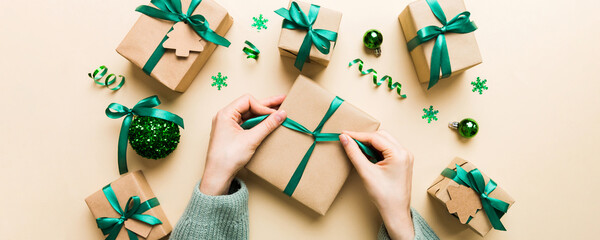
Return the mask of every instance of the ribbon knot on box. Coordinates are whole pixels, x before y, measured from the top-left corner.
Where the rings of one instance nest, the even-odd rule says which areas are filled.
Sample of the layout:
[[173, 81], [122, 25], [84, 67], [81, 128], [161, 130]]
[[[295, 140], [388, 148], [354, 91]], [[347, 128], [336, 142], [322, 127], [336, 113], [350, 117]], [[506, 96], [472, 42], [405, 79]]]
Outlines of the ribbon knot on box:
[[330, 41], [336, 41], [337, 37], [337, 33], [333, 31], [322, 29], [314, 29], [313, 26], [319, 13], [320, 6], [311, 4], [309, 14], [305, 14], [296, 2], [292, 2], [289, 9], [281, 8], [275, 11], [276, 13], [284, 18], [282, 26], [283, 28], [292, 29], [297, 29], [306, 30], [307, 33], [302, 43], [295, 61], [295, 67], [302, 71], [304, 64], [308, 59], [312, 45], [315, 45], [318, 51], [324, 54], [329, 54], [331, 47]]
[[[202, 0], [192, 0], [188, 9], [187, 13], [183, 14], [180, 0], [153, 0], [150, 2], [158, 8], [145, 5], [137, 6], [136, 11], [151, 17], [176, 22], [184, 22], [190, 25], [196, 33], [206, 41], [227, 47], [231, 44], [229, 41], [215, 32], [209, 27], [209, 23], [203, 15], [199, 14], [192, 15]], [[149, 75], [166, 51], [162, 44], [168, 39], [166, 34], [142, 69], [144, 72]], [[172, 27], [169, 32], [173, 30]]]
[[184, 123], [182, 118], [177, 115], [161, 109], [155, 109], [153, 108], [161, 104], [160, 99], [155, 95], [141, 100], [131, 109], [124, 106], [118, 103], [112, 103], [106, 108], [105, 112], [108, 117], [112, 119], [117, 119], [123, 117], [125, 117], [122, 124], [118, 142], [118, 163], [120, 175], [128, 172], [127, 166], [126, 155], [127, 143], [129, 131], [129, 127], [130, 127], [134, 116], [140, 116], [153, 117], [172, 122], [183, 128], [184, 128]]
[[[142, 214], [150, 209], [160, 205], [160, 204], [157, 198], [153, 198], [141, 203], [139, 196], [134, 196], [130, 197], [126, 204], [124, 209], [122, 209], [114, 192], [110, 184], [102, 189], [106, 198], [114, 210], [121, 215], [119, 218], [101, 217], [96, 219], [97, 225], [102, 231], [104, 235], [108, 235], [105, 240], [112, 240], [116, 239], [126, 220], [130, 219], [134, 219], [152, 226], [163, 223], [159, 219], [153, 216]], [[128, 229], [127, 230], [128, 236], [130, 240], [137, 240], [138, 238], [136, 234]]]
[[431, 57], [430, 76], [428, 89], [434, 86], [440, 80], [440, 69], [443, 78], [449, 77], [452, 72], [446, 39], [444, 33], [458, 33], [462, 34], [475, 31], [477, 27], [474, 22], [470, 20], [470, 12], [466, 11], [460, 13], [449, 21], [447, 21], [445, 14], [437, 0], [426, 0], [426, 1], [436, 18], [442, 23], [442, 27], [432, 25], [423, 28], [418, 31], [416, 36], [407, 43], [408, 50], [411, 51], [421, 44], [435, 38], [435, 44], [433, 48]]
[[[314, 131], [311, 131], [299, 123], [289, 118], [287, 118], [281, 125], [294, 131], [311, 135], [314, 140], [302, 159], [284, 190], [285, 195], [291, 196], [295, 190], [303, 174], [311, 155], [315, 147], [318, 142], [339, 141], [339, 133], [321, 133], [323, 126], [342, 104], [344, 100], [336, 96], [332, 101], [330, 106], [326, 113]], [[360, 148], [372, 161], [376, 161], [379, 157], [375, 152], [361, 142], [355, 140]], [[241, 125], [242, 128], [249, 129], [255, 126], [265, 119], [268, 115], [261, 116], [249, 119]]]
[[456, 170], [454, 170], [447, 168], [442, 171], [441, 175], [450, 179], [461, 185], [471, 188], [480, 196], [482, 207], [494, 229], [507, 231], [499, 219], [508, 211], [509, 204], [501, 200], [494, 198], [488, 196], [496, 189], [497, 185], [491, 178], [486, 185], [485, 180], [482, 174], [478, 169], [474, 169], [468, 172], [456, 164]]

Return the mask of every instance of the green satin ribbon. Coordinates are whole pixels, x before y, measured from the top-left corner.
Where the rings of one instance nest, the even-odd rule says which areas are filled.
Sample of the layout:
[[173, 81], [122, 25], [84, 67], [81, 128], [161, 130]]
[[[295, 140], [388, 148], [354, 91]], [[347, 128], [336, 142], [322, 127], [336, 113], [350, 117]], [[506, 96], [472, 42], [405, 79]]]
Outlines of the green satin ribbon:
[[483, 209], [487, 215], [490, 222], [494, 229], [505, 231], [507, 231], [499, 219], [508, 211], [509, 204], [501, 200], [494, 198], [488, 196], [496, 189], [497, 185], [491, 178], [486, 185], [482, 174], [478, 169], [474, 169], [468, 172], [456, 164], [456, 170], [454, 170], [447, 168], [442, 171], [441, 175], [450, 179], [458, 183], [458, 184], [466, 186], [474, 190], [480, 197]]
[[[126, 220], [129, 219], [134, 219], [152, 226], [157, 225], [162, 223], [159, 219], [153, 216], [142, 214], [145, 212], [161, 204], [159, 203], [158, 198], [153, 198], [141, 203], [140, 197], [136, 196], [130, 197], [125, 206], [124, 210], [122, 209], [114, 192], [110, 184], [102, 189], [106, 198], [114, 210], [122, 216], [118, 218], [101, 217], [96, 219], [97, 225], [102, 231], [104, 235], [109, 235], [104, 239], [108, 240], [112, 240], [116, 239]], [[136, 234], [130, 230], [126, 229], [130, 240], [137, 240], [138, 238]]]
[[[151, 0], [151, 3], [157, 7], [157, 8], [145, 5], [137, 6], [136, 11], [151, 17], [176, 22], [184, 22], [191, 26], [196, 33], [206, 41], [227, 47], [231, 44], [229, 41], [215, 32], [209, 27], [209, 23], [203, 15], [199, 14], [192, 15], [195, 10], [202, 0], [192, 0], [186, 14], [182, 12], [181, 0]], [[142, 69], [144, 72], [149, 75], [167, 50], [161, 45], [169, 38], [166, 34]], [[171, 28], [167, 33], [173, 30], [173, 26]]]
[[442, 74], [442, 78], [446, 78], [450, 76], [452, 71], [445, 35], [445, 33], [458, 33], [462, 34], [475, 31], [477, 27], [474, 22], [470, 21], [470, 12], [465, 11], [457, 15], [449, 21], [446, 20], [446, 16], [437, 0], [426, 0], [431, 10], [438, 20], [442, 23], [442, 27], [432, 25], [423, 28], [418, 31], [416, 36], [407, 43], [408, 50], [411, 51], [421, 44], [435, 38], [435, 44], [433, 48], [431, 57], [430, 76], [428, 89], [434, 86], [440, 80], [440, 69]]
[[254, 59], [258, 59], [260, 52], [260, 50], [253, 44], [249, 41], [246, 40], [245, 43], [250, 47], [245, 47], [242, 49], [245, 54], [247, 55], [247, 59], [250, 58]]
[[109, 89], [115, 91], [119, 89], [124, 85], [125, 81], [125, 77], [121, 75], [118, 75], [121, 79], [120, 83], [116, 86], [111, 88], [109, 86], [116, 82], [117, 77], [116, 74], [110, 74], [106, 77], [104, 82], [100, 82], [99, 80], [103, 78], [107, 73], [108, 70], [106, 66], [102, 65], [95, 70], [92, 73], [88, 73], [88, 76], [92, 79], [93, 79], [95, 83], [102, 86], [106, 86]]
[[[283, 192], [288, 196], [292, 196], [303, 174], [308, 162], [317, 143], [320, 142], [339, 141], [339, 133], [321, 133], [323, 126], [341, 105], [344, 100], [336, 96], [331, 103], [329, 108], [324, 116], [314, 131], [310, 131], [299, 123], [289, 118], [288, 118], [281, 124], [286, 128], [313, 136], [314, 140], [313, 144], [309, 147], [285, 188]], [[362, 143], [356, 140], [355, 140], [361, 150], [368, 156], [370, 161], [376, 162], [381, 159], [378, 154]], [[249, 119], [240, 126], [244, 129], [249, 129], [255, 126], [265, 119], [268, 115], [261, 116]]]
[[396, 89], [397, 94], [402, 98], [406, 98], [406, 94], [401, 94], [401, 90], [402, 86], [401, 84], [397, 82], [393, 82], [391, 77], [387, 75], [386, 75], [380, 79], [378, 79], [378, 73], [373, 69], [368, 69], [363, 71], [363, 61], [358, 58], [348, 63], [350, 64], [347, 66], [350, 67], [353, 65], [358, 63], [358, 68], [362, 75], [366, 75], [372, 73], [374, 74], [372, 76], [373, 82], [376, 86], [380, 86], [381, 84], [387, 80], [387, 85], [390, 90]]
[[159, 118], [168, 121], [172, 122], [184, 128], [184, 123], [182, 118], [177, 115], [161, 109], [153, 109], [161, 103], [157, 96], [155, 95], [141, 100], [131, 109], [117, 103], [112, 103], [106, 108], [105, 112], [108, 117], [112, 119], [117, 119], [123, 117], [125, 117], [122, 124], [118, 142], [118, 165], [120, 174], [128, 173], [126, 157], [126, 153], [129, 128], [132, 122], [134, 116], [143, 116]]
[[282, 7], [274, 12], [276, 13], [284, 18], [282, 26], [283, 28], [292, 29], [297, 29], [306, 30], [307, 33], [299, 50], [294, 64], [297, 69], [302, 70], [305, 62], [308, 61], [312, 45], [315, 45], [318, 51], [326, 55], [330, 52], [331, 45], [330, 41], [336, 41], [337, 37], [337, 33], [329, 30], [321, 29], [314, 29], [313, 26], [317, 18], [321, 6], [311, 4], [308, 16], [305, 14], [296, 2], [292, 2], [289, 10]]

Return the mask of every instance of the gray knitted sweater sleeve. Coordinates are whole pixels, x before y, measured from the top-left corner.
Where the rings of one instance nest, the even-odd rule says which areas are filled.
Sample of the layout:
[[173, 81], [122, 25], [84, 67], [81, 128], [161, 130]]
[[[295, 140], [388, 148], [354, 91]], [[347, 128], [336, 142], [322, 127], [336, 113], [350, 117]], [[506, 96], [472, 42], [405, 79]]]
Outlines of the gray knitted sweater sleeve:
[[[170, 237], [173, 240], [185, 240], [208, 239], [222, 240], [237, 239], [248, 239], [248, 227], [249, 223], [248, 216], [248, 191], [244, 183], [240, 179], [235, 179], [230, 188], [228, 195], [218, 196], [212, 196], [206, 195], [200, 192], [198, 183], [193, 191], [192, 197], [180, 220], [177, 223]], [[439, 239], [422, 217], [413, 209], [411, 209], [412, 214], [416, 240]], [[382, 226], [378, 234], [377, 239], [382, 240], [386, 240], [390, 239], [385, 226]]]

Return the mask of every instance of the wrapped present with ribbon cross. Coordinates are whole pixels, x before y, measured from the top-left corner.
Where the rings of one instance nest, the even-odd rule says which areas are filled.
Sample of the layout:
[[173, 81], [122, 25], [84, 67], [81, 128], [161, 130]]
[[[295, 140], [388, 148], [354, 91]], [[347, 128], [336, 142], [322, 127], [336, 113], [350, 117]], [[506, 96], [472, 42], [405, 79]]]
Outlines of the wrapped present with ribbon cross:
[[143, 70], [147, 74], [153, 77], [167, 87], [178, 92], [184, 92], [189, 86], [218, 45], [228, 47], [231, 43], [223, 37], [233, 23], [233, 19], [226, 10], [214, 0], [152, 0], [150, 5], [139, 6], [135, 11], [143, 13], [119, 45], [116, 50], [121, 55]]
[[337, 33], [339, 28], [342, 16], [341, 12], [336, 11], [316, 5], [298, 1], [291, 1], [288, 8], [280, 8], [274, 12], [284, 18], [278, 46], [282, 56], [295, 58], [294, 66], [298, 69], [302, 71], [305, 62], [314, 62], [324, 66], [328, 66], [338, 35]]
[[457, 217], [461, 223], [467, 225], [481, 236], [485, 236], [492, 228], [497, 230], [506, 231], [506, 229], [500, 220], [515, 201], [512, 197], [499, 186], [496, 182], [485, 175], [471, 163], [461, 158], [455, 158], [447, 167], [427, 190], [429, 194], [444, 204], [450, 213]]
[[[307, 77], [300, 75], [294, 84], [280, 108], [286, 111], [288, 116], [284, 123], [267, 137], [258, 148], [246, 168], [279, 189], [286, 195], [298, 201], [319, 214], [324, 215], [334, 200], [347, 178], [352, 167], [339, 141], [339, 135], [342, 130], [369, 132], [376, 131], [379, 127], [380, 123], [359, 109], [323, 89]], [[241, 125], [246, 129], [252, 128], [267, 116], [261, 116], [247, 120]], [[361, 150], [374, 161], [380, 158], [375, 152], [358, 141]]]
[[141, 171], [126, 173], [118, 179], [86, 198], [85, 201], [96, 221], [98, 227], [107, 240], [123, 240], [127, 239], [132, 240], [145, 239], [154, 240], [163, 238], [171, 232], [172, 228], [158, 200], [155, 196]]
[[474, 22], [470, 20], [471, 13], [467, 11], [463, 0], [419, 0], [409, 4], [399, 16], [399, 20], [407, 43], [407, 48], [411, 55], [418, 79], [422, 83], [428, 83], [428, 89], [436, 85], [441, 78], [446, 78], [453, 76], [481, 63], [482, 59], [475, 37], [474, 32], [477, 28]]

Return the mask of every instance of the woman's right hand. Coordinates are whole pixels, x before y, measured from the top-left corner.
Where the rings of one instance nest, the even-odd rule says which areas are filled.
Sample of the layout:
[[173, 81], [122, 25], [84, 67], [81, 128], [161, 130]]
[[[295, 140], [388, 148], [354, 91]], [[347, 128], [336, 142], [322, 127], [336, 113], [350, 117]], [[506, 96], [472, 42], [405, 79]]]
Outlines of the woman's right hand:
[[[388, 133], [383, 131], [373, 132], [352, 132], [344, 131], [339, 137], [342, 144], [348, 156], [361, 178], [369, 195], [379, 211], [389, 234], [392, 239], [414, 239], [414, 230], [410, 208], [413, 158], [412, 154], [405, 149]], [[381, 153], [385, 159], [375, 164], [368, 160], [366, 156], [362, 153], [356, 142], [351, 139], [355, 139], [363, 143], [370, 145]]]

